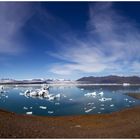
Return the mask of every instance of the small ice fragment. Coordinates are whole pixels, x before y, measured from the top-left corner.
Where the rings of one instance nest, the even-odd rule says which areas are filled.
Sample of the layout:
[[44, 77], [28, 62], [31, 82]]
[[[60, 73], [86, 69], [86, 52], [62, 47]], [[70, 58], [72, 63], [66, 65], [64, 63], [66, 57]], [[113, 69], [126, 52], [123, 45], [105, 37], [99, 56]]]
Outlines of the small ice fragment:
[[25, 110], [29, 109], [27, 107], [23, 107], [24, 111]]
[[114, 104], [111, 104], [110, 107], [114, 107]]
[[82, 87], [81, 90], [84, 90]]
[[60, 103], [58, 102], [56, 103], [54, 104], [56, 105], [60, 105]]
[[94, 109], [89, 109], [85, 111], [87, 113], [93, 110]]
[[132, 101], [129, 101], [129, 103], [132, 103]]
[[101, 112], [98, 112], [99, 115]]
[[96, 92], [90, 92], [92, 93], [87, 93], [83, 95], [89, 97], [92, 96], [96, 96]]
[[24, 95], [24, 93], [19, 93], [19, 95]]
[[39, 108], [43, 109], [47, 109], [47, 107], [43, 106], [39, 106]]
[[93, 105], [95, 103], [89, 103], [86, 105]]
[[54, 97], [59, 98], [62, 96], [59, 94], [58, 94]]
[[50, 114], [54, 113], [54, 111], [48, 111], [49, 115]]
[[128, 99], [126, 98], [123, 100], [128, 101]]
[[29, 108], [32, 109], [32, 107]]
[[92, 107], [92, 109], [95, 109], [97, 107]]
[[102, 102], [107, 101], [111, 101], [113, 99], [111, 98], [104, 98], [104, 97], [98, 100]]
[[74, 99], [69, 99], [71, 101]]
[[102, 96], [105, 94], [102, 92], [100, 92], [99, 95]]
[[32, 112], [26, 112], [27, 115], [32, 115]]
[[135, 102], [134, 100], [133, 102]]
[[4, 97], [8, 98], [8, 94], [7, 96]]

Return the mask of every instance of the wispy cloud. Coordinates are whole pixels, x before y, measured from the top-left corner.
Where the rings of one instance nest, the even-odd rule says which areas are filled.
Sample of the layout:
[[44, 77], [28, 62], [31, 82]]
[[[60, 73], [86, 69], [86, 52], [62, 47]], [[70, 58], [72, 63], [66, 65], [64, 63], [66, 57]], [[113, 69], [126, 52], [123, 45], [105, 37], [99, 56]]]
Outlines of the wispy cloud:
[[[88, 73], [95, 74], [93, 73], [116, 74], [134, 74], [140, 72], [140, 54], [139, 56], [140, 48], [139, 46], [140, 42], [140, 31], [137, 27], [136, 23], [124, 17], [120, 12], [115, 10], [112, 3], [106, 3], [99, 3], [89, 6], [89, 21], [87, 21], [87, 26], [86, 28], [87, 32], [85, 38], [81, 38], [77, 37], [75, 33], [71, 34], [67, 34], [67, 37], [64, 33], [59, 32], [59, 37], [63, 37], [63, 41], [59, 44], [59, 48], [57, 52], [51, 52], [50, 55], [60, 60], [60, 63], [54, 64], [50, 71], [59, 75], [70, 75], [74, 73]], [[65, 60], [65, 63], [62, 63], [61, 60]]]
[[22, 38], [21, 29], [27, 21], [31, 15], [32, 13], [31, 8], [32, 10], [31, 5], [30, 3], [16, 2], [0, 2], [0, 54], [11, 54], [9, 55], [17, 54], [23, 51], [24, 49], [23, 45], [22, 47], [22, 41], [21, 43]]

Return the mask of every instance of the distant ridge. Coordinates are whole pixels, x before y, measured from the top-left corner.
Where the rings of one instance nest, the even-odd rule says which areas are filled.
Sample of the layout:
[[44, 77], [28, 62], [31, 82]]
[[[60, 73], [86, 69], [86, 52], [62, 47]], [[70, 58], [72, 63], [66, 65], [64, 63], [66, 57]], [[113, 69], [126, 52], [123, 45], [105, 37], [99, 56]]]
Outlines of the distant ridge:
[[79, 83], [95, 83], [93, 84], [97, 83], [101, 84], [106, 83], [112, 83], [121, 84], [125, 83], [136, 84], [140, 84], [140, 77], [136, 76], [129, 76], [127, 77], [121, 76], [109, 75], [111, 76], [97, 77], [91, 76], [87, 77], [83, 77], [77, 80]]

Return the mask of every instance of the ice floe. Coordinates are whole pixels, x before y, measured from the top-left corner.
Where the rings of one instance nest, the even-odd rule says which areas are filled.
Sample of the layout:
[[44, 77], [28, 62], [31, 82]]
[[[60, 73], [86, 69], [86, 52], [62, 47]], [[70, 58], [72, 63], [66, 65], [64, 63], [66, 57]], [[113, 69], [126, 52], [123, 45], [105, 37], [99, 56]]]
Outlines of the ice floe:
[[46, 88], [44, 84], [40, 89], [31, 90], [27, 90], [23, 93], [20, 93], [20, 95], [24, 95], [25, 97], [29, 97], [41, 99], [46, 99], [52, 101], [53, 100], [55, 100], [58, 99], [56, 100], [60, 99], [61, 95], [62, 94], [53, 95], [55, 94], [50, 94], [49, 92], [49, 88], [47, 85]]
[[104, 94], [105, 93], [101, 92], [97, 94], [101, 95], [99, 96], [103, 96]]
[[83, 95], [89, 97], [92, 96], [96, 96], [96, 92], [90, 92], [92, 93], [87, 93]]
[[107, 101], [111, 101], [113, 99], [111, 98], [106, 98], [104, 97], [98, 100], [102, 102]]
[[39, 106], [39, 108], [43, 109], [47, 109], [47, 107], [45, 106]]
[[26, 112], [27, 115], [32, 115], [32, 112]]
[[128, 99], [126, 98], [123, 100], [128, 101]]
[[93, 109], [92, 108], [87, 110], [86, 109], [85, 113], [88, 113], [92, 111]]
[[53, 114], [55, 112], [53, 111], [48, 111], [49, 114]]
[[110, 107], [114, 107], [114, 104], [111, 104]]
[[24, 111], [25, 110], [29, 109], [27, 107], [23, 107]]
[[60, 105], [60, 103], [58, 102], [56, 102], [55, 105]]

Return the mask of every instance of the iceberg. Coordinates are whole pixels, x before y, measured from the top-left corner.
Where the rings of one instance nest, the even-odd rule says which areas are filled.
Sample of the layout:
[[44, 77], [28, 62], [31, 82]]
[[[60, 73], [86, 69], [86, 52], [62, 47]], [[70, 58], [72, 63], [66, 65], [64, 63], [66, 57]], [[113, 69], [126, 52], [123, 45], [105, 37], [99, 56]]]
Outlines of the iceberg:
[[29, 109], [27, 107], [23, 107], [24, 111], [25, 110]]
[[49, 114], [53, 114], [55, 112], [51, 111], [48, 111]]
[[26, 112], [27, 115], [32, 115], [32, 112]]
[[92, 111], [94, 109], [89, 109], [84, 112], [87, 113], [88, 113]]
[[107, 101], [111, 101], [113, 99], [111, 98], [106, 98], [104, 97], [98, 100], [102, 102]]
[[110, 107], [114, 107], [114, 104], [111, 104]]
[[83, 95], [89, 97], [92, 96], [96, 96], [96, 92], [90, 92], [92, 93], [87, 93]]
[[104, 94], [105, 93], [101, 92], [97, 94], [101, 95], [99, 96], [103, 96]]
[[47, 107], [45, 106], [39, 106], [39, 108], [43, 109], [47, 109]]

